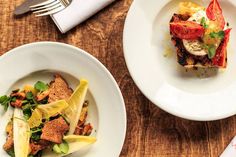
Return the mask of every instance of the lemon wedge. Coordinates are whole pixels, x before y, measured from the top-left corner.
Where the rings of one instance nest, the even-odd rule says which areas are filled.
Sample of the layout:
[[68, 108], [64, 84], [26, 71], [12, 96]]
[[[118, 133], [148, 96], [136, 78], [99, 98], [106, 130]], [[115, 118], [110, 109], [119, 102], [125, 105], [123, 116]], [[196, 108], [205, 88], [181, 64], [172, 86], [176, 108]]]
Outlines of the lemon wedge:
[[47, 119], [59, 113], [62, 113], [64, 109], [66, 109], [68, 107], [68, 103], [64, 100], [60, 100], [49, 104], [44, 105], [40, 105], [36, 107], [28, 121], [30, 128], [38, 127], [42, 122], [42, 119]]
[[88, 87], [88, 81], [84, 79], [81, 79], [80, 82], [79, 86], [76, 89], [68, 101], [69, 107], [65, 110], [64, 115], [67, 120], [70, 124], [70, 128], [68, 134], [68, 135], [72, 135], [74, 132], [76, 128], [78, 121], [80, 117], [81, 109], [82, 111], [83, 104], [85, 100], [85, 97], [87, 93]]
[[13, 127], [14, 147], [15, 157], [28, 157], [29, 151], [30, 132], [30, 128], [28, 124], [24, 119], [23, 111], [21, 109], [15, 108], [14, 113], [13, 123]]
[[205, 8], [195, 3], [191, 2], [180, 2], [179, 5], [179, 13], [182, 14], [186, 15], [186, 14], [191, 16], [197, 12], [201, 10], [204, 10]]
[[50, 149], [44, 150], [42, 156], [43, 157], [62, 157], [75, 152], [87, 147], [92, 144], [96, 142], [96, 138], [95, 137], [83, 136], [71, 135], [67, 135], [69, 136], [64, 136], [63, 140], [64, 139], [67, 142], [69, 146], [69, 150], [68, 153], [64, 154], [57, 154]]

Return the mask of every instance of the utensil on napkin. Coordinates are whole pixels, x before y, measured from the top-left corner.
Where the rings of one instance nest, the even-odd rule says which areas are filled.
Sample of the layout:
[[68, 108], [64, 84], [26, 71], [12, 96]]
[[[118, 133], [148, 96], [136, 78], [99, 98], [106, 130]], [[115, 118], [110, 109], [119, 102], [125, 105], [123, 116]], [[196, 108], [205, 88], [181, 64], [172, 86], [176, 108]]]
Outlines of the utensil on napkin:
[[24, 14], [30, 11], [30, 6], [35, 5], [39, 3], [45, 2], [47, 0], [25, 0], [23, 3], [15, 8], [14, 13], [16, 16]]
[[233, 139], [222, 154], [221, 153], [220, 157], [236, 157], [236, 135]]
[[84, 21], [111, 3], [115, 1], [116, 0], [73, 0], [71, 4], [65, 9], [60, 12], [57, 13], [52, 15], [51, 16], [53, 20], [61, 32], [64, 33], [70, 30], [71, 29]]
[[30, 6], [30, 10], [37, 15], [35, 16], [44, 16], [53, 14], [61, 11], [67, 7], [71, 4], [72, 0], [47, 0], [47, 1], [34, 5]]

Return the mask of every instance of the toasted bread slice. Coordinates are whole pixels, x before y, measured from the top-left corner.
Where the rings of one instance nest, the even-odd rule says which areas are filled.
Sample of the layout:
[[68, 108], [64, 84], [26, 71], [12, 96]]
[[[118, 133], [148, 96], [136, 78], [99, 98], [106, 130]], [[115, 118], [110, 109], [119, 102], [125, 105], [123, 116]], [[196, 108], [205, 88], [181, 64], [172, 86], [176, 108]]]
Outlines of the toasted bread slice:
[[55, 77], [54, 81], [53, 81], [50, 83], [49, 94], [48, 102], [50, 103], [53, 102], [64, 99], [66, 100], [69, 99], [73, 92], [74, 91], [70, 88], [69, 87], [67, 83], [60, 75], [56, 74]]
[[[172, 36], [171, 40], [176, 48], [177, 54], [177, 59], [178, 63], [186, 68], [214, 68], [218, 66], [213, 65], [212, 60], [208, 58], [208, 56], [207, 55], [203, 56], [196, 56], [189, 53], [184, 46], [183, 43], [182, 39], [176, 37], [171, 34]], [[174, 14], [170, 22], [173, 22], [184, 21], [188, 20], [189, 16], [188, 15]], [[226, 58], [226, 64], [227, 62], [227, 56]]]

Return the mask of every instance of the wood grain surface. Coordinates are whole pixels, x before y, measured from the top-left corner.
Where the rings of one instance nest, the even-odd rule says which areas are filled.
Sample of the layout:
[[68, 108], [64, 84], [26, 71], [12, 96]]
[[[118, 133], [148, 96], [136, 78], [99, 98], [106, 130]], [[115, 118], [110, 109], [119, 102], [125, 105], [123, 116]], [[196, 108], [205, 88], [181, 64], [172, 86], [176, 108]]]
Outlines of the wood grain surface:
[[122, 44], [122, 34], [126, 15], [131, 4], [132, 0], [121, 0], [114, 3], [72, 30], [66, 34], [61, 34], [49, 17], [44, 17], [36, 18], [31, 13], [21, 17], [15, 18], [12, 13], [15, 7], [20, 4], [24, 0], [0, 0], [0, 55], [5, 53], [9, 50], [23, 44], [39, 41], [55, 41], [67, 43], [84, 49], [97, 58], [108, 68], [115, 78], [121, 89], [125, 100], [128, 119], [128, 124], [126, 140], [120, 156], [123, 157], [218, 157], [236, 133], [236, 116], [223, 120], [211, 122], [197, 122], [185, 120], [171, 115], [163, 111], [150, 102], [139, 90], [134, 83], [127, 69], [124, 58]]

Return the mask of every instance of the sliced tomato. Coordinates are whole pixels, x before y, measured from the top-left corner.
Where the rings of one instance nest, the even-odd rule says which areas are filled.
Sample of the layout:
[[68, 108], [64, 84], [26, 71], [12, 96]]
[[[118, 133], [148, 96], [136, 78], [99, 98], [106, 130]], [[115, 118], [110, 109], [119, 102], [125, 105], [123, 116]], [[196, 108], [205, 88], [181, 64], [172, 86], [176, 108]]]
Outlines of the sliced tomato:
[[223, 40], [220, 45], [216, 51], [216, 55], [215, 56], [212, 60], [213, 65], [217, 66], [218, 67], [226, 68], [227, 62], [226, 63], [227, 59], [226, 61], [227, 57], [227, 46], [229, 41], [230, 33], [231, 29], [228, 29], [223, 32], [225, 32], [225, 36]]
[[216, 21], [222, 30], [224, 29], [225, 24], [225, 20], [223, 15], [222, 10], [218, 2], [218, 0], [211, 0], [211, 1], [207, 9], [206, 8], [206, 13], [208, 18], [213, 21]]
[[197, 39], [203, 36], [204, 34], [204, 29], [201, 25], [196, 23], [197, 22], [187, 21], [180, 21], [176, 22], [171, 22], [170, 25], [170, 30], [173, 36], [175, 36], [181, 39], [192, 40]]

